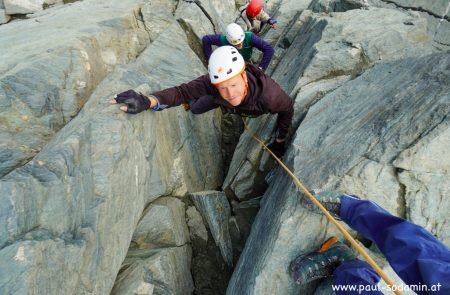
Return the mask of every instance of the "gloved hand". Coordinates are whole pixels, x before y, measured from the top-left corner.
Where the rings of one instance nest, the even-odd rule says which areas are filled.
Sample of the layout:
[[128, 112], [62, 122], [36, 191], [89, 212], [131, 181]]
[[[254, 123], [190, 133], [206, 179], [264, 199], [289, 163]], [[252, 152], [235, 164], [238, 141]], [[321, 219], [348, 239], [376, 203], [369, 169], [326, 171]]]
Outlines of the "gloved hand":
[[278, 158], [280, 158], [284, 155], [286, 150], [285, 146], [285, 142], [279, 142], [275, 139], [272, 143], [267, 146]]
[[118, 103], [123, 103], [127, 105], [127, 113], [134, 114], [147, 110], [150, 108], [150, 101], [147, 96], [144, 95], [133, 90], [127, 90], [127, 91], [117, 94], [114, 98], [117, 102]]
[[269, 19], [267, 22], [273, 29], [277, 29], [276, 28], [277, 21], [273, 19]]

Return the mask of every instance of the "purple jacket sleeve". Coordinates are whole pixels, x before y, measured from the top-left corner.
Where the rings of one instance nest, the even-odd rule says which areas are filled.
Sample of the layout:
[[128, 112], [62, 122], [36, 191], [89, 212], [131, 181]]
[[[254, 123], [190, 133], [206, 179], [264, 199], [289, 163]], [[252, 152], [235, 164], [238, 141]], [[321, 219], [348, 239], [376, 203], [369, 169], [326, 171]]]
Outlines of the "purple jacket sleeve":
[[220, 46], [224, 45], [220, 43], [220, 34], [209, 34], [211, 35], [206, 35], [202, 38], [202, 42], [203, 52], [206, 59], [208, 61], [212, 53], [212, 45]]
[[273, 48], [268, 42], [254, 34], [252, 34], [251, 39], [251, 44], [255, 47], [259, 49], [263, 54], [263, 56], [260, 62], [259, 67], [260, 67], [264, 70], [267, 68], [274, 53], [274, 49]]

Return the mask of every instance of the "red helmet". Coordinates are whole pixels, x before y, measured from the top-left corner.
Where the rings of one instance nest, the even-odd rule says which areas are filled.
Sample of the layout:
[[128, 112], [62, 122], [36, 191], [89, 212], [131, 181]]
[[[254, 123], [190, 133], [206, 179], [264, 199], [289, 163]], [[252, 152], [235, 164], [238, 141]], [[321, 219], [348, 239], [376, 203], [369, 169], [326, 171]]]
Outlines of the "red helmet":
[[248, 17], [254, 18], [255, 17], [261, 12], [263, 6], [261, 0], [251, 0], [246, 9], [246, 13]]

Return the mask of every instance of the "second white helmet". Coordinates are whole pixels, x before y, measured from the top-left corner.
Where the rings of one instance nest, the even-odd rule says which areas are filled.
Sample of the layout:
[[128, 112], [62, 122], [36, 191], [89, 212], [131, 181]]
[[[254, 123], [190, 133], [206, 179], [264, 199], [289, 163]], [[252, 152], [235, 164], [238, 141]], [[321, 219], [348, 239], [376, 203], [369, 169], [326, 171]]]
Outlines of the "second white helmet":
[[242, 56], [235, 47], [231, 46], [222, 46], [213, 51], [210, 57], [208, 65], [208, 71], [210, 78], [212, 84], [217, 84], [223, 82], [236, 76], [242, 73], [245, 69], [245, 62]]
[[230, 23], [226, 28], [226, 38], [230, 44], [235, 45], [237, 45], [243, 42], [245, 37], [243, 29], [239, 25], [235, 23]]

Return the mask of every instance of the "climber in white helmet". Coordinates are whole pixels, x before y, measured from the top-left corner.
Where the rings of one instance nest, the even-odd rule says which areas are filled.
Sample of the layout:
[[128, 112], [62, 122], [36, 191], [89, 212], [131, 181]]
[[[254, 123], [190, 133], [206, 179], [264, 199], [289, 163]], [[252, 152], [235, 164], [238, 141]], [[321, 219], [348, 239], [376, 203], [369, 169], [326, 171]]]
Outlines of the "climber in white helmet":
[[228, 112], [244, 116], [254, 117], [269, 113], [278, 115], [277, 121], [276, 136], [272, 143], [268, 146], [279, 158], [285, 153], [285, 144], [292, 121], [293, 115], [293, 101], [281, 88], [277, 83], [268, 76], [259, 68], [252, 64], [246, 64], [243, 58], [235, 47], [229, 46], [222, 46], [214, 51], [209, 60], [208, 75], [203, 75], [192, 81], [146, 95], [130, 90], [115, 95], [112, 103], [126, 104], [119, 108], [126, 113], [135, 114], [149, 109], [157, 111], [187, 103], [190, 105], [191, 113], [200, 114], [219, 107]]
[[205, 35], [202, 39], [203, 51], [206, 58], [208, 61], [212, 53], [212, 46], [214, 45], [219, 47], [227, 45], [235, 47], [243, 57], [246, 62], [250, 62], [252, 55], [254, 46], [263, 53], [261, 60], [259, 63], [259, 67], [264, 70], [267, 68], [274, 53], [274, 49], [268, 42], [251, 32], [245, 32], [239, 25], [232, 23], [227, 26], [224, 34], [215, 34]]
[[234, 23], [230, 23], [226, 28], [225, 33], [226, 39], [230, 44], [238, 49], [242, 49], [242, 42], [244, 41], [245, 37], [243, 29], [238, 25]]

